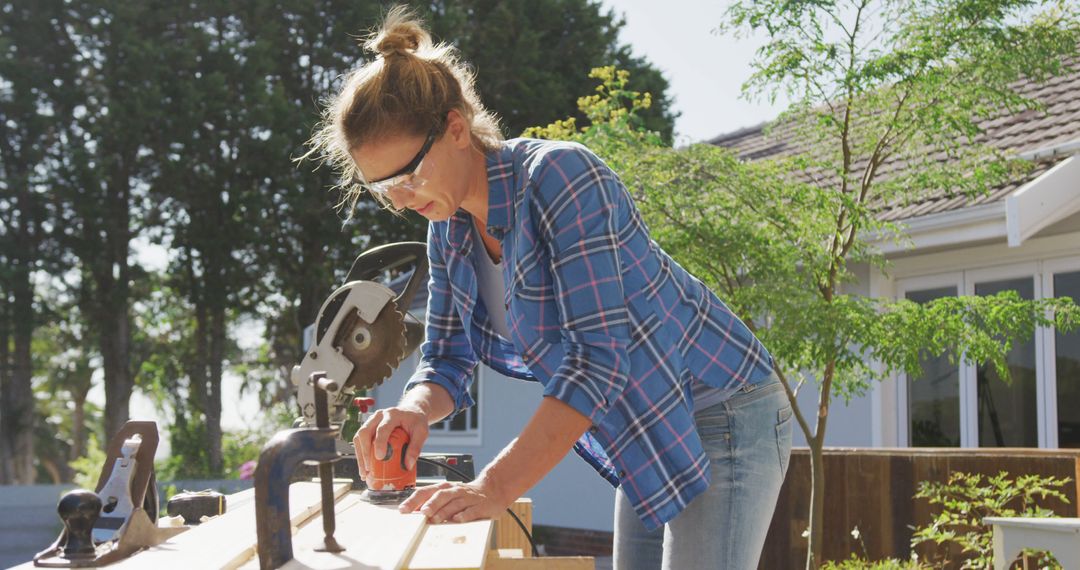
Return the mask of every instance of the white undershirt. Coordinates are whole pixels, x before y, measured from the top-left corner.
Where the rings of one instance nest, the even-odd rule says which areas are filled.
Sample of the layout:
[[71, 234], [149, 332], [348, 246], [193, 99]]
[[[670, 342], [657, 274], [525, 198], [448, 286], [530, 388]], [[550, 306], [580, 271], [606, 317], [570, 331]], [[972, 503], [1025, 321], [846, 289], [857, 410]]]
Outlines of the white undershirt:
[[492, 260], [474, 223], [473, 232], [478, 246], [473, 248], [474, 266], [476, 270], [479, 295], [487, 310], [492, 329], [506, 340], [510, 340], [511, 335], [507, 322], [507, 309], [504, 302], [506, 288], [502, 270], [503, 265], [501, 261], [497, 263]]

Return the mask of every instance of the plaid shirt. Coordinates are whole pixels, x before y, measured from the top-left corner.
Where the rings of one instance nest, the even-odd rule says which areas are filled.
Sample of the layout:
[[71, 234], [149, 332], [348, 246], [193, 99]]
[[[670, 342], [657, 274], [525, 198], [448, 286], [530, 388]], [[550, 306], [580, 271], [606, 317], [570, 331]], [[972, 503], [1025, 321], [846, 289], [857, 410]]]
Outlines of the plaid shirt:
[[473, 238], [471, 215], [461, 209], [447, 221], [430, 223], [428, 241], [430, 272], [427, 329], [421, 362], [406, 388], [428, 381], [448, 389], [458, 412], [474, 403], [467, 391], [478, 359], [503, 375], [542, 382], [545, 396], [556, 397], [589, 418], [593, 425], [575, 445], [575, 451], [616, 487], [620, 485], [647, 528], [655, 528], [672, 519], [709, 485], [709, 464], [693, 421], [691, 380], [730, 390], [768, 378], [773, 359], [747, 328], [713, 293], [676, 263], [649, 236], [647, 228], [624, 185], [602, 161], [580, 144], [519, 139], [506, 142], [486, 159], [490, 195], [487, 231], [502, 243], [507, 319], [512, 338], [504, 340], [492, 330], [485, 306], [479, 300], [476, 273], [470, 257], [471, 248], [484, 246]]

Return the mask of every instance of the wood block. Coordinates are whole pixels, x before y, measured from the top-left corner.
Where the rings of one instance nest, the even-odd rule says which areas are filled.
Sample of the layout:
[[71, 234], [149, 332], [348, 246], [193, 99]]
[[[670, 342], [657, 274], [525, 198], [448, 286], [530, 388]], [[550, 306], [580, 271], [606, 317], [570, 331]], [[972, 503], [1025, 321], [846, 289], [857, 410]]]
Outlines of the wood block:
[[[521, 549], [525, 557], [532, 557], [532, 549], [528, 539], [514, 520], [508, 513], [504, 512], [495, 522], [495, 549], [510, 548]], [[521, 520], [530, 533], [532, 532], [532, 520], [533, 504], [531, 499], [521, 498], [514, 502], [510, 508]]]
[[447, 523], [427, 526], [407, 566], [408, 570], [471, 570], [483, 568], [485, 559], [491, 543], [491, 537], [494, 524], [492, 520], [482, 520], [466, 523]]
[[[236, 568], [254, 556], [256, 541], [255, 518], [255, 505], [253, 501], [243, 503], [235, 508], [229, 508], [227, 512], [187, 531], [161, 544], [109, 567], [134, 570], [149, 568], [186, 568], [231, 569]], [[290, 519], [293, 526], [298, 526], [321, 509], [321, 488], [317, 483], [299, 482], [290, 486]], [[339, 497], [348, 491], [349, 485], [341, 484], [335, 486], [335, 498]]]
[[595, 570], [595, 560], [591, 557], [562, 557], [504, 558], [499, 555], [500, 550], [491, 550], [483, 570]]
[[[422, 533], [427, 518], [420, 514], [400, 514], [395, 505], [376, 505], [360, 500], [358, 494], [351, 494], [339, 502], [335, 517], [336, 525], [335, 538], [345, 550], [338, 553], [319, 552], [314, 549], [323, 546], [324, 533], [321, 516], [314, 516], [293, 538], [294, 559], [281, 568], [288, 570], [311, 569], [337, 569], [356, 568], [388, 570], [396, 570], [403, 567], [404, 562]], [[242, 567], [258, 568], [258, 560]]]

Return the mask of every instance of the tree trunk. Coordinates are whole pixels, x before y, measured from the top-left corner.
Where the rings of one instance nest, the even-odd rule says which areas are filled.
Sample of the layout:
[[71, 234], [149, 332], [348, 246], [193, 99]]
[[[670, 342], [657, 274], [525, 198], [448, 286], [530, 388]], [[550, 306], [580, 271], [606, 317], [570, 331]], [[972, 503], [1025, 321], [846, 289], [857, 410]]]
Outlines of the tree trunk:
[[205, 412], [207, 425], [207, 437], [209, 468], [213, 476], [221, 476], [223, 468], [222, 433], [221, 423], [222, 403], [222, 395], [221, 386], [222, 380], [225, 344], [225, 309], [217, 302], [211, 313], [210, 332], [211, 336], [210, 340], [208, 400]]
[[101, 332], [99, 344], [103, 360], [105, 392], [105, 441], [109, 441], [129, 419], [129, 405], [133, 387], [129, 364], [129, 327], [127, 309], [127, 300], [126, 295], [118, 302], [110, 303], [110, 308], [104, 318], [104, 328]]
[[0, 290], [3, 294], [0, 298], [0, 350], [0, 485], [11, 485], [14, 480], [14, 461], [11, 443], [8, 437], [9, 431], [7, 427], [8, 418], [13, 414], [11, 400], [12, 369], [10, 345], [11, 329], [10, 323], [11, 305], [9, 297], [6, 291]]
[[122, 148], [113, 167], [108, 190], [104, 200], [104, 226], [106, 230], [106, 251], [101, 254], [95, 274], [98, 297], [97, 302], [101, 305], [99, 325], [100, 335], [99, 344], [103, 360], [105, 393], [105, 441], [109, 441], [129, 419], [129, 405], [134, 383], [131, 367], [131, 338], [129, 308], [130, 298], [130, 270], [128, 260], [130, 241], [130, 167], [135, 157], [135, 150], [122, 147], [128, 143], [115, 146]]
[[[209, 318], [204, 296], [198, 280], [194, 274], [194, 266], [188, 267], [191, 291], [190, 296], [195, 311], [195, 346], [194, 361], [189, 372], [192, 400], [197, 410], [202, 416], [202, 422], [208, 422], [210, 401], [208, 370], [209, 346]], [[200, 465], [200, 469], [210, 469], [209, 462]], [[205, 439], [209, 430], [205, 429], [202, 434]], [[194, 263], [189, 252], [189, 264]], [[209, 448], [205, 448], [207, 455], [208, 460]]]
[[86, 445], [87, 441], [86, 430], [85, 410], [86, 394], [76, 394], [74, 401], [74, 409], [72, 413], [72, 445], [70, 449], [69, 461], [82, 457], [86, 452]]
[[4, 432], [9, 441], [12, 458], [12, 483], [27, 485], [35, 483], [33, 431], [35, 421], [34, 398], [32, 388], [32, 368], [31, 345], [33, 329], [33, 290], [30, 280], [29, 266], [22, 260], [16, 260], [14, 264], [12, 323], [14, 342], [13, 366], [10, 383], [5, 390], [9, 398], [5, 415]]
[[825, 478], [823, 456], [823, 442], [813, 437], [809, 442], [811, 466], [811, 499], [808, 549], [806, 563], [806, 570], [815, 570], [820, 566], [822, 559], [824, 520], [824, 502]]

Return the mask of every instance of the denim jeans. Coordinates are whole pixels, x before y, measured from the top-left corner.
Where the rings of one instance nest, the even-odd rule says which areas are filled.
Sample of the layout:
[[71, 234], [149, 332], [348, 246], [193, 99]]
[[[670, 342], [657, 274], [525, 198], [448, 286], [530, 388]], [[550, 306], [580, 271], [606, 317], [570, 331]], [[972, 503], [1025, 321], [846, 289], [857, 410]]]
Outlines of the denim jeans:
[[697, 570], [701, 569], [752, 570], [756, 568], [786, 472], [791, 449], [792, 411], [782, 385], [775, 376], [763, 382], [742, 388], [726, 401], [695, 413], [695, 422], [710, 461], [711, 481], [709, 488], [664, 527], [648, 533], [620, 489], [616, 491], [614, 570]]

